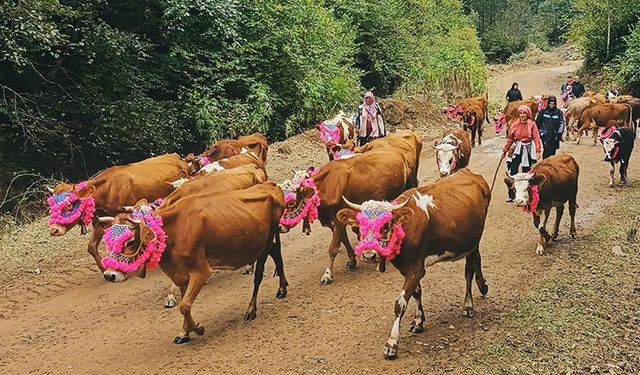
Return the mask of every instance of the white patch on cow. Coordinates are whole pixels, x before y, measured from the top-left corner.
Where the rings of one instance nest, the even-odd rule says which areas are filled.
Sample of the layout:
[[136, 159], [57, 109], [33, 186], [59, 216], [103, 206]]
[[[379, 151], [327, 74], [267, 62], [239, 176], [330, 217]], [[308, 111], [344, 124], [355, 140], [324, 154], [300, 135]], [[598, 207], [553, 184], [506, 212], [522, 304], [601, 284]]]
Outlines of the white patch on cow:
[[428, 219], [430, 217], [429, 215], [428, 208], [430, 207], [436, 209], [438, 209], [437, 208], [434, 202], [433, 196], [426, 194], [421, 194], [420, 192], [416, 191], [415, 196], [413, 197], [416, 203], [417, 207], [424, 211]]
[[617, 143], [618, 143], [615, 139], [611, 138], [607, 138], [602, 141], [605, 154], [605, 158], [611, 158], [611, 154], [613, 151]]
[[186, 178], [181, 178], [179, 179], [174, 181], [170, 183], [175, 189], [179, 188], [181, 186], [186, 182], [190, 180]]
[[249, 150], [244, 147], [242, 147], [240, 151], [240, 154], [243, 155], [249, 153]]
[[103, 274], [109, 281], [114, 282], [122, 282], [126, 280], [127, 279], [127, 275], [121, 271], [108, 269], [103, 272]]
[[387, 343], [390, 347], [395, 347], [398, 343], [400, 336], [400, 321], [402, 315], [406, 309], [407, 305], [405, 298], [405, 292], [406, 291], [402, 290], [397, 298], [396, 303], [400, 308], [400, 312], [396, 317], [393, 324], [390, 336]]
[[[222, 166], [221, 166], [219, 161], [215, 162], [211, 163], [201, 168], [198, 172], [198, 174], [207, 174], [213, 172], [218, 172], [227, 169]], [[224, 159], [220, 161], [223, 161], [227, 159]]]
[[457, 146], [448, 143], [444, 143], [436, 146], [436, 156], [440, 174], [443, 175], [449, 175], [451, 172], [452, 161], [454, 157], [454, 152], [457, 148]]
[[324, 273], [321, 279], [321, 284], [325, 285], [330, 283], [333, 281], [331, 269], [327, 268]]
[[530, 180], [533, 175], [528, 173], [518, 173], [517, 175], [511, 176], [513, 180], [513, 184], [515, 191], [515, 196], [514, 203], [521, 206], [529, 203], [529, 194], [528, 189]]

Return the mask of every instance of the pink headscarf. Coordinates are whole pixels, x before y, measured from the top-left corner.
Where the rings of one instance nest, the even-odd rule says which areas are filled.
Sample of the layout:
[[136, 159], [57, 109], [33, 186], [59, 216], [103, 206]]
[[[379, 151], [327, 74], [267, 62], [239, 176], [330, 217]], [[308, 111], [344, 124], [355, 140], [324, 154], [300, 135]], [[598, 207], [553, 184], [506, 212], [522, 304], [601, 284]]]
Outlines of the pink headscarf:
[[518, 114], [521, 112], [525, 112], [528, 116], [529, 120], [530, 119], [532, 118], [532, 114], [531, 110], [528, 106], [524, 105], [520, 105], [518, 108]]
[[[360, 136], [370, 136], [378, 131], [377, 117], [376, 100], [374, 95], [371, 91], [367, 91], [364, 96], [363, 102], [362, 121], [360, 131]], [[372, 104], [367, 104], [366, 99], [371, 97], [372, 101]]]

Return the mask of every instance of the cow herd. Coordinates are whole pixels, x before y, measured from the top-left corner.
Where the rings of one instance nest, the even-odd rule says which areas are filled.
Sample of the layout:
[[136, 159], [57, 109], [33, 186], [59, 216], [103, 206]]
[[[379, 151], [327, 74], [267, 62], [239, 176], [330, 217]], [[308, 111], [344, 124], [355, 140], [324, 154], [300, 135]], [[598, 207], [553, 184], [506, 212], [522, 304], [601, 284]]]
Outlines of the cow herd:
[[[280, 236], [300, 224], [303, 233], [309, 233], [315, 220], [333, 232], [328, 250], [330, 260], [323, 272], [318, 273], [322, 285], [335, 282], [334, 265], [341, 244], [346, 248], [349, 269], [356, 266], [358, 256], [364, 261], [376, 262], [382, 273], [388, 260], [405, 277], [401, 291], [395, 302], [392, 329], [384, 348], [385, 359], [397, 358], [401, 321], [410, 299], [415, 299], [417, 309], [409, 330], [415, 334], [424, 331], [421, 281], [428, 266], [445, 261], [466, 260], [465, 273], [466, 286], [463, 315], [474, 317], [472, 282], [474, 278], [481, 295], [489, 293], [482, 271], [479, 247], [493, 189], [481, 175], [473, 173], [468, 167], [476, 136], [481, 145], [482, 123], [489, 120], [486, 98], [469, 98], [465, 108], [450, 106], [448, 112], [461, 120], [462, 128], [446, 132], [434, 146], [440, 179], [420, 187], [417, 179], [423, 140], [413, 131], [398, 131], [359, 147], [355, 147], [353, 122], [342, 113], [318, 125], [321, 140], [326, 146], [329, 162], [320, 167], [296, 172], [292, 178], [277, 184], [269, 180], [266, 171], [268, 143], [265, 137], [258, 133], [231, 140], [218, 141], [202, 154], [183, 157], [171, 154], [150, 158], [136, 163], [108, 168], [88, 180], [73, 184], [61, 183], [51, 190], [49, 229], [52, 236], [62, 236], [77, 224], [85, 234], [88, 226], [94, 227], [87, 247], [108, 282], [122, 282], [132, 275], [144, 277], [147, 271], [159, 267], [173, 282], [165, 307], [179, 306], [184, 326], [173, 342], [179, 344], [189, 341], [191, 333], [204, 335], [204, 328], [191, 316], [191, 306], [213, 270], [233, 270], [246, 266], [254, 275], [254, 288], [244, 319], [256, 319], [257, 297], [267, 258], [272, 257], [279, 282], [276, 298], [285, 298], [288, 288]], [[546, 243], [557, 237], [559, 224], [567, 201], [571, 220], [570, 235], [574, 237], [579, 168], [572, 156], [565, 154], [551, 157], [534, 165], [530, 172], [505, 177], [506, 186], [515, 190], [515, 205], [532, 214], [540, 239], [536, 252], [542, 255]], [[634, 142], [635, 135], [627, 129], [607, 126], [603, 140], [607, 161], [625, 159], [624, 180], [630, 149], [619, 147]], [[547, 233], [546, 223], [553, 206], [557, 213], [553, 233]], [[511, 112], [506, 108], [494, 121], [508, 125]], [[98, 244], [104, 240], [108, 254], [102, 258], [98, 252]], [[535, 109], [544, 104], [544, 96], [530, 100]], [[349, 227], [359, 240], [354, 248], [348, 236]]]

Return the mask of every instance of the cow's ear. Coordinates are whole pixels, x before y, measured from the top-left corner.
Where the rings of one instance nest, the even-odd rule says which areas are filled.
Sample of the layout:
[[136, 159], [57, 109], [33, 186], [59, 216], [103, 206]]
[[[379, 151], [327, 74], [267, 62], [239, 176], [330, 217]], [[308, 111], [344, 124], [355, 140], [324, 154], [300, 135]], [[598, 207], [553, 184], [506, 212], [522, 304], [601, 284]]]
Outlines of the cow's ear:
[[393, 212], [394, 216], [395, 222], [399, 224], [403, 224], [405, 222], [409, 219], [410, 219], [413, 214], [414, 213], [412, 209], [408, 207], [403, 207]]
[[77, 190], [77, 194], [78, 198], [83, 199], [91, 197], [95, 192], [95, 186], [90, 184], [87, 184], [87, 185], [78, 191]]
[[142, 244], [146, 244], [156, 239], [156, 236], [154, 232], [146, 225], [140, 225], [140, 237]]
[[306, 186], [302, 186], [304, 187], [300, 187], [300, 193], [299, 191], [300, 196], [306, 199], [308, 199], [312, 198], [315, 193], [314, 189], [311, 188]]
[[538, 185], [542, 183], [546, 180], [546, 177], [544, 175], [540, 174], [538, 175], [536, 175], [530, 179], [530, 185], [533, 186]]
[[356, 217], [358, 212], [357, 211], [350, 208], [344, 208], [337, 212], [336, 218], [341, 222], [346, 225], [353, 226], [357, 226], [358, 224]]

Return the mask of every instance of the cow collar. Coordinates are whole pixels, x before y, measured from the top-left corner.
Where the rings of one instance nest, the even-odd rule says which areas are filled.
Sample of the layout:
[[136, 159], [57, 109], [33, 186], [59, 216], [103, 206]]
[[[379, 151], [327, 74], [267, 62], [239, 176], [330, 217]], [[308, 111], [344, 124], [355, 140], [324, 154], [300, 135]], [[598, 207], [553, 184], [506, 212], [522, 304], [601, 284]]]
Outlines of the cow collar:
[[149, 269], [154, 269], [158, 264], [166, 248], [166, 243], [167, 237], [163, 227], [163, 221], [161, 216], [154, 214], [151, 206], [143, 206], [142, 209], [134, 211], [130, 216], [132, 219], [141, 221], [145, 225], [154, 233], [155, 238], [145, 244], [141, 242], [136, 252], [131, 255], [126, 255], [122, 253], [125, 245], [130, 239], [134, 238], [135, 234], [131, 226], [124, 224], [114, 224], [105, 230], [103, 238], [109, 252], [107, 256], [102, 259], [101, 263], [107, 269], [118, 270], [126, 273], [130, 273], [139, 269], [146, 262]]
[[[84, 198], [79, 198], [75, 192], [87, 187], [87, 182], [85, 181], [74, 185], [72, 191], [65, 191], [54, 194], [47, 199], [48, 204], [50, 208], [50, 218], [48, 222], [49, 225], [68, 225], [80, 221], [82, 235], [87, 233], [86, 226], [92, 223], [96, 209], [95, 208], [95, 199], [91, 196]], [[64, 209], [71, 206], [69, 212]]]
[[358, 213], [356, 217], [361, 233], [366, 237], [358, 243], [354, 250], [356, 255], [360, 255], [367, 250], [375, 250], [379, 255], [385, 259], [392, 260], [400, 253], [401, 245], [405, 235], [402, 225], [397, 223], [393, 224], [387, 238], [382, 238], [382, 228], [393, 220], [393, 214], [390, 209], [393, 203], [370, 201], [362, 203], [362, 211]]

